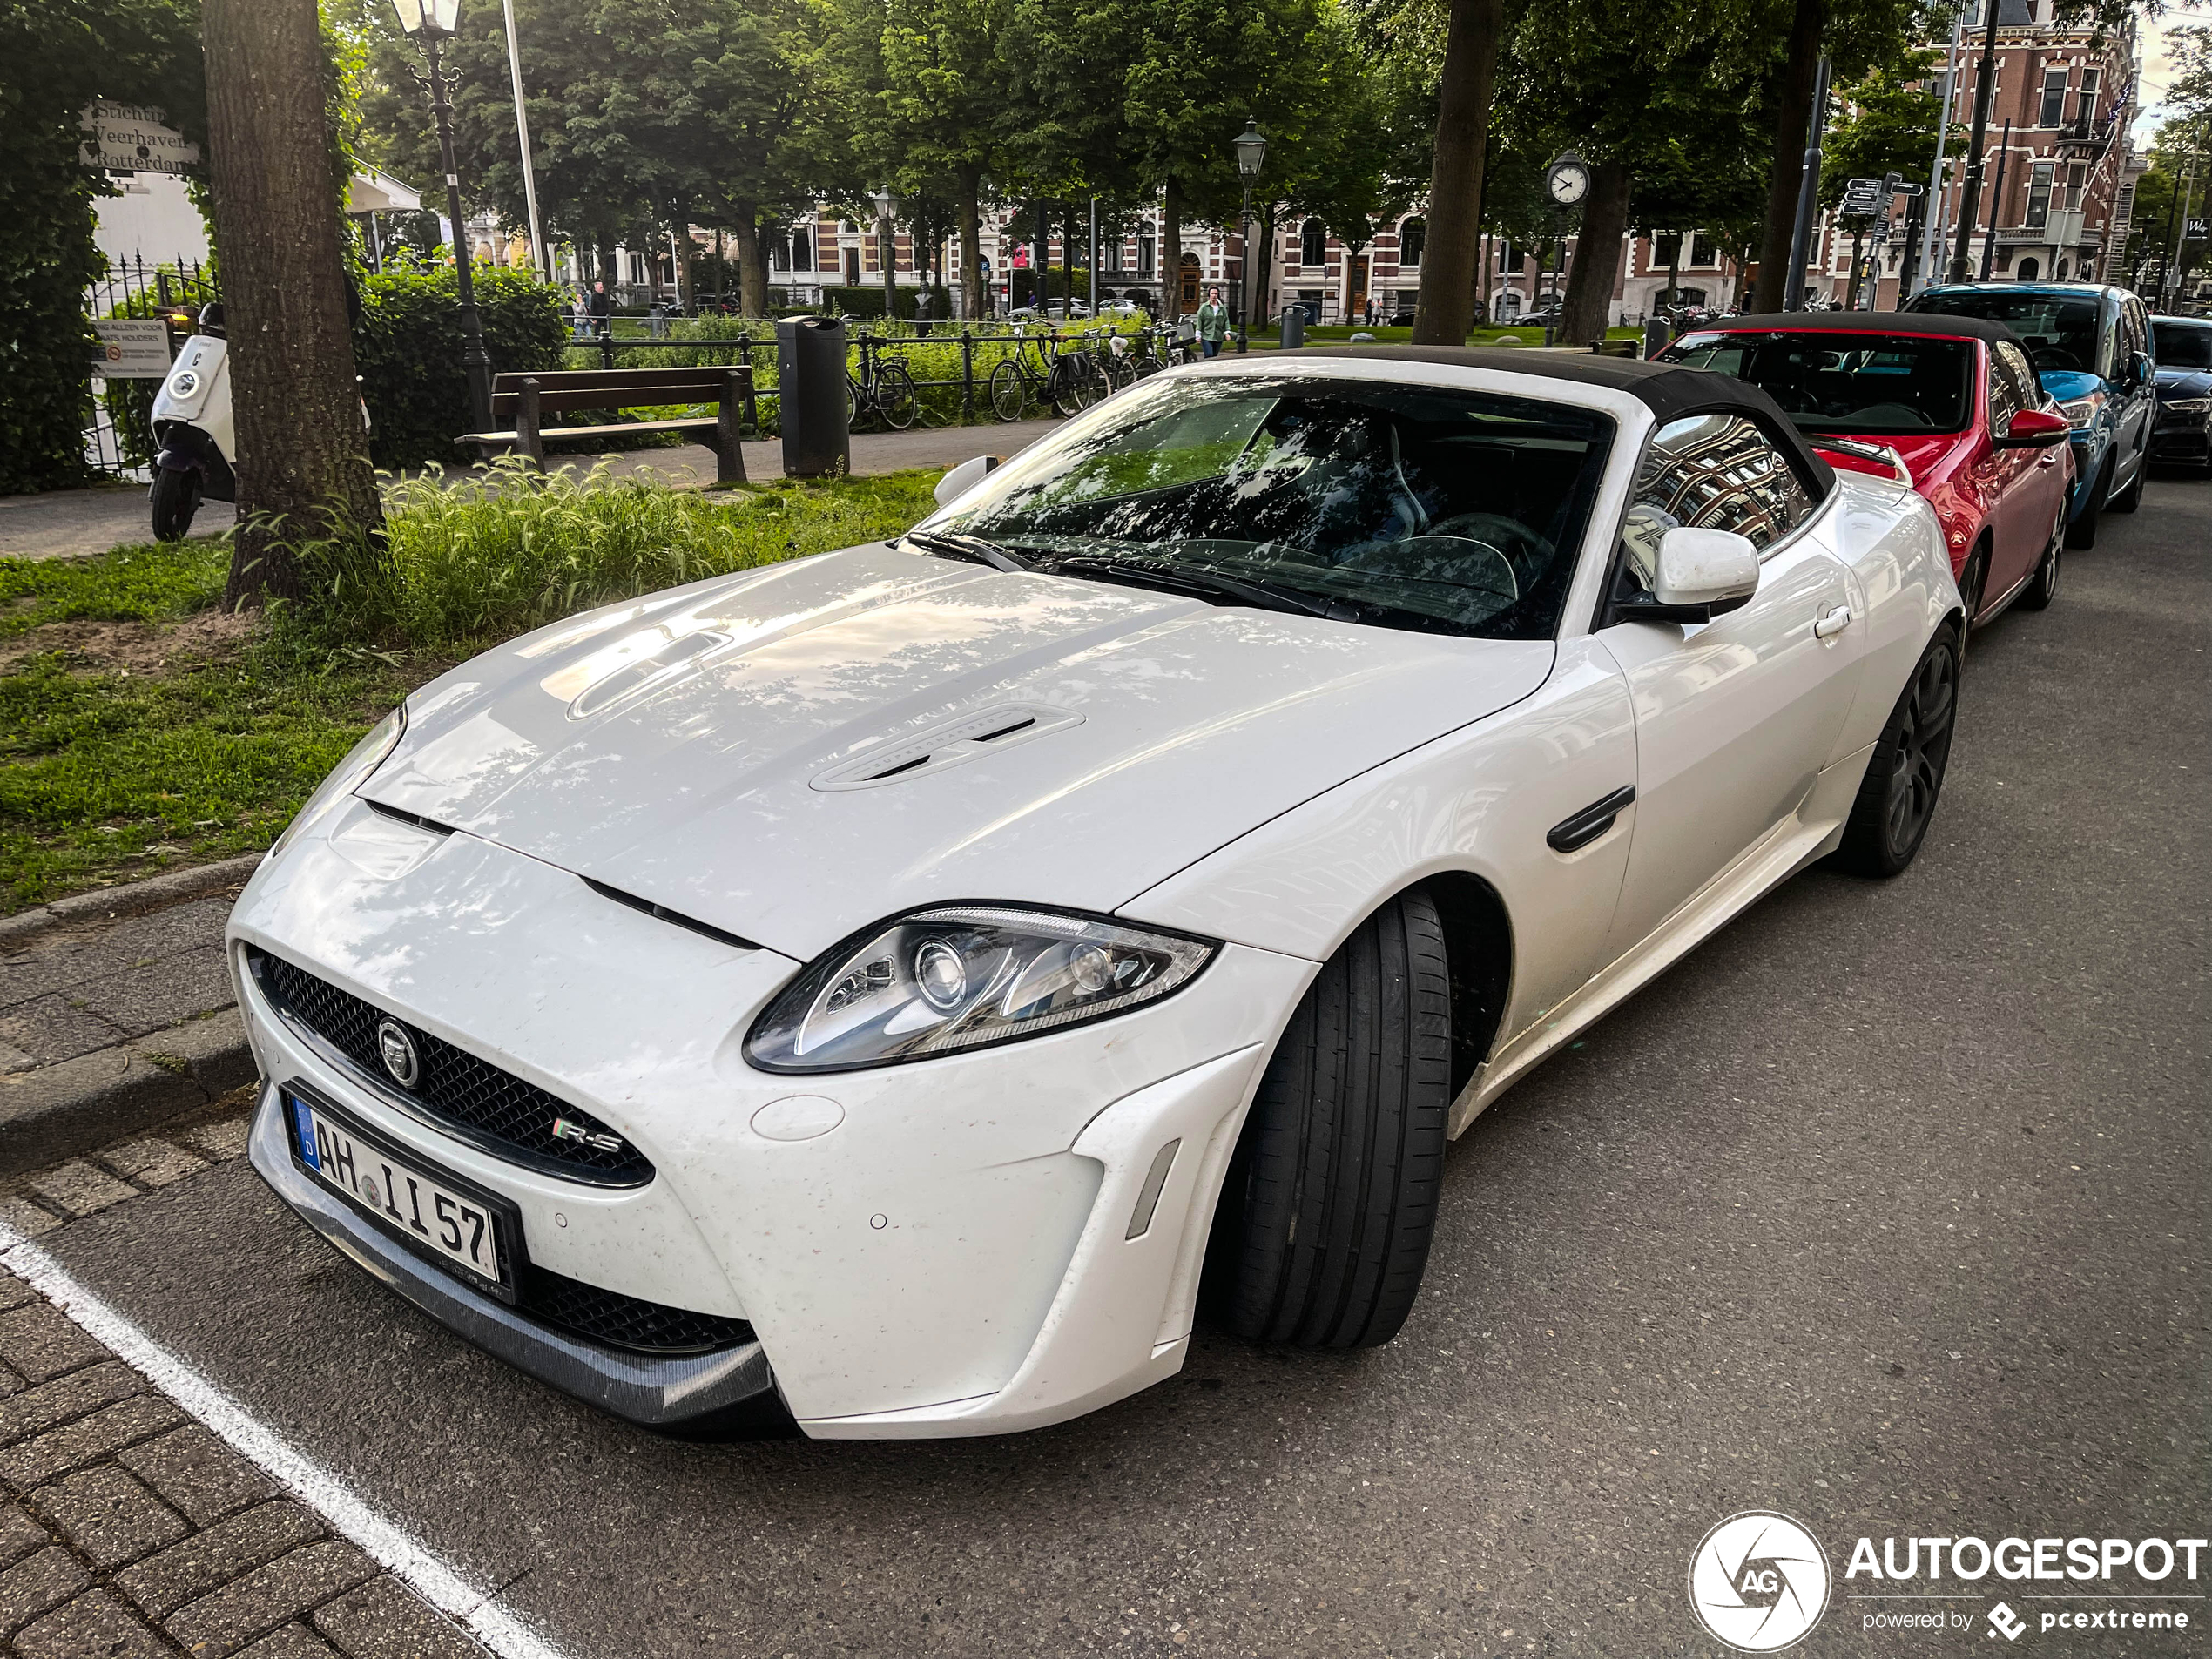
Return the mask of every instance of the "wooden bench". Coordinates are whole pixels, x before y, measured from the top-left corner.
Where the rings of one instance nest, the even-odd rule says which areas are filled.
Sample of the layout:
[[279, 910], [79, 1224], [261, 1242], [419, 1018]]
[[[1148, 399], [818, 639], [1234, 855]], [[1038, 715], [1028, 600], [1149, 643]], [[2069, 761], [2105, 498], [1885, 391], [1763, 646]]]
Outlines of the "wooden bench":
[[[649, 368], [499, 374], [491, 397], [493, 419], [512, 421], [512, 429], [462, 435], [455, 442], [475, 448], [480, 455], [510, 449], [543, 466], [544, 439], [590, 439], [658, 432], [698, 433], [717, 453], [718, 482], [746, 482], [739, 434], [754, 412], [753, 377], [750, 367], [718, 366], [701, 368]], [[577, 427], [543, 425], [545, 416], [580, 410], [615, 410], [643, 405], [717, 404], [715, 415]]]

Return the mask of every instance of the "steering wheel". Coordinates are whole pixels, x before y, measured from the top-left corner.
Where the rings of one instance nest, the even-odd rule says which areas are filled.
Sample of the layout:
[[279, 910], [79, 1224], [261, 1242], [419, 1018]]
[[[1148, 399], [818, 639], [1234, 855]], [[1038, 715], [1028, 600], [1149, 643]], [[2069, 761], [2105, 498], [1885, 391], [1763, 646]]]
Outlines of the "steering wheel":
[[1485, 543], [1503, 553], [1514, 570], [1518, 590], [1530, 586], [1557, 555], [1554, 544], [1516, 519], [1495, 513], [1474, 511], [1460, 514], [1428, 526], [1426, 536], [1464, 537]]
[[1341, 561], [1342, 566], [1384, 577], [1395, 577], [1417, 583], [1446, 585], [1456, 590], [1490, 596], [1498, 603], [1490, 615], [1519, 599], [1521, 589], [1511, 562], [1494, 546], [1473, 537], [1431, 533], [1392, 541], [1371, 543], [1355, 550], [1355, 556]]
[[2079, 372], [2081, 367], [2072, 354], [2056, 345], [2046, 345], [2034, 347], [2030, 354], [2036, 368], [2070, 372]]

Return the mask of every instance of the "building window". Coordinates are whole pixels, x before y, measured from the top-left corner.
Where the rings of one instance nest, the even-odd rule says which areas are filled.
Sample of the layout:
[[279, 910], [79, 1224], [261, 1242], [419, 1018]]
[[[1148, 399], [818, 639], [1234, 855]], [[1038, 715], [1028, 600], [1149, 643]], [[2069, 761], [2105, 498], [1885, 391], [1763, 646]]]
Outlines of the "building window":
[[2063, 203], [2065, 208], [2070, 211], [2080, 208], [2086, 176], [2086, 164], [2077, 162], [2067, 164]]
[[1692, 267], [1713, 267], [1718, 265], [1717, 253], [1702, 232], [1693, 233], [1690, 239], [1689, 256], [1686, 263]]
[[2047, 226], [2055, 162], [2037, 160], [2031, 165], [2029, 185], [2024, 226], [2029, 229], [2043, 229]]
[[2038, 125], [2044, 128], [2056, 128], [2063, 124], [2070, 71], [2066, 64], [2047, 65], [2044, 74], [2040, 109]]
[[1403, 220], [1399, 228], [1399, 249], [1398, 262], [1400, 268], [1418, 267], [1421, 262], [1425, 242], [1426, 227], [1425, 219], [1418, 215]]
[[2034, 282], [2040, 273], [2040, 262], [2033, 256], [2021, 259], [2015, 273], [2017, 280], [2024, 282]]
[[812, 271], [814, 267], [814, 232], [812, 224], [795, 228], [790, 239], [790, 263], [792, 270]]
[[1302, 226], [1300, 235], [1300, 262], [1303, 266], [1321, 266], [1327, 263], [1326, 231], [1319, 219], [1307, 219]]
[[1138, 227], [1138, 270], [1140, 275], [1149, 277], [1153, 273], [1155, 266], [1155, 244], [1151, 224], [1148, 221], [1141, 221]]
[[2084, 66], [2076, 104], [2076, 120], [2086, 125], [2093, 125], [2096, 117], [2095, 102], [2101, 78], [2101, 69], [2094, 66]]

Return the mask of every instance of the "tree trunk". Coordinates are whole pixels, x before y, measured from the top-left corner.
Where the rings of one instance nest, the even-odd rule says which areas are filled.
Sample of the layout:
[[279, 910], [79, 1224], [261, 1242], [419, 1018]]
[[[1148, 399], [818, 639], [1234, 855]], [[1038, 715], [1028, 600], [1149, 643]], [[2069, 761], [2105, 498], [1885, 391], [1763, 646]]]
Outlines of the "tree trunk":
[[1503, 24], [1504, 0], [1450, 0], [1448, 32], [1442, 76], [1419, 300], [1413, 334], [1415, 343], [1460, 345], [1472, 325], [1487, 138]]
[[1758, 274], [1748, 310], [1755, 314], [1781, 311], [1789, 288], [1789, 266], [1812, 108], [1815, 83], [1825, 19], [1824, 0], [1796, 0], [1773, 139], [1770, 179]]
[[675, 222], [676, 268], [674, 273], [678, 312], [691, 313], [696, 311], [693, 261], [697, 245], [690, 233], [689, 204], [680, 200], [676, 204]]
[[1563, 345], [1581, 345], [1604, 334], [1622, 256], [1622, 236], [1627, 227], [1632, 179], [1629, 167], [1619, 162], [1604, 162], [1593, 167], [1591, 186], [1584, 206], [1575, 254], [1562, 304], [1561, 337]]
[[739, 308], [742, 315], [753, 320], [768, 316], [768, 278], [765, 246], [758, 219], [758, 209], [750, 203], [736, 204], [735, 221], [729, 231], [736, 246], [740, 292]]
[[1183, 208], [1182, 194], [1172, 174], [1164, 180], [1161, 219], [1160, 257], [1163, 298], [1162, 316], [1169, 321], [1181, 317], [1181, 266], [1182, 246], [1180, 230]]
[[233, 607], [308, 594], [295, 543], [307, 538], [381, 533], [381, 508], [363, 433], [342, 260], [337, 185], [333, 174], [324, 103], [327, 73], [315, 0], [206, 0], [203, 24], [214, 226], [222, 260], [237, 455], [238, 524], [225, 602]]
[[979, 199], [981, 172], [976, 166], [967, 166], [957, 170], [957, 227], [962, 252], [961, 275], [963, 320], [971, 324], [984, 316], [984, 279], [980, 261], [982, 238]]

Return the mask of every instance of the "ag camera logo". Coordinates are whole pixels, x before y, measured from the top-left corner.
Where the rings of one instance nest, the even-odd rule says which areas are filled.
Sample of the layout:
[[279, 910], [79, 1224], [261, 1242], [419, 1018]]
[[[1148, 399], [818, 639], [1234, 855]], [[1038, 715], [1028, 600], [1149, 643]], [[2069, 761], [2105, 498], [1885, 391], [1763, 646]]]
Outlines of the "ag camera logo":
[[1705, 1534], [1694, 1554], [1689, 1574], [1689, 1594], [1693, 1612], [1708, 1634], [1731, 1649], [1748, 1653], [1773, 1653], [1794, 1645], [1811, 1631], [1824, 1613], [1830, 1596], [1830, 1570], [1824, 1550], [1807, 1529], [1786, 1515], [1751, 1510], [1725, 1519]]

